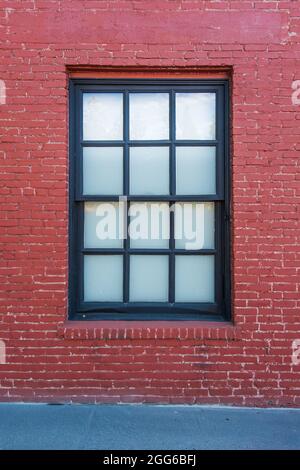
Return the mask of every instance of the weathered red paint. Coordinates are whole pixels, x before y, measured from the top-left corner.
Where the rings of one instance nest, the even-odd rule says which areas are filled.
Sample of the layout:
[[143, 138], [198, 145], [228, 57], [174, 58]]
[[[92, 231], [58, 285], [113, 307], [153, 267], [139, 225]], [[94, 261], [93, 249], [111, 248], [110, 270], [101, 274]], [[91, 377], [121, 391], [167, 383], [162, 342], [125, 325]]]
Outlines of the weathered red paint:
[[[6, 86], [6, 102], [0, 105], [1, 145], [1, 198], [0, 339], [6, 342], [7, 363], [0, 365], [0, 397], [2, 401], [209, 403], [266, 406], [300, 406], [300, 365], [292, 364], [292, 341], [300, 337], [299, 296], [299, 170], [300, 106], [292, 103], [292, 82], [300, 78], [300, 26], [298, 1], [230, 1], [160, 0], [148, 1], [8, 0], [0, 2], [1, 65], [0, 76]], [[70, 74], [125, 76], [136, 74], [152, 76], [218, 73], [220, 77], [230, 70], [232, 75], [232, 154], [233, 324], [134, 322], [129, 323], [95, 322], [67, 322], [68, 184], [68, 78]]]

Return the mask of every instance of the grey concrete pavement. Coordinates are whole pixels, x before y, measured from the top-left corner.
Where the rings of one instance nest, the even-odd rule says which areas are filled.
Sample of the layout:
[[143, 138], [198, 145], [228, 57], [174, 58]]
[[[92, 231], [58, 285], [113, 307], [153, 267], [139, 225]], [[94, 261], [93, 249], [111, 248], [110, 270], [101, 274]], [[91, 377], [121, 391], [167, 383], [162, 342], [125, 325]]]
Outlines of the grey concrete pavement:
[[0, 449], [18, 450], [27, 449], [117, 449], [136, 450], [140, 449], [151, 450], [165, 449], [169, 450], [234, 449], [300, 449], [300, 409], [264, 409], [188, 406], [116, 405], [82, 405], [0, 404]]

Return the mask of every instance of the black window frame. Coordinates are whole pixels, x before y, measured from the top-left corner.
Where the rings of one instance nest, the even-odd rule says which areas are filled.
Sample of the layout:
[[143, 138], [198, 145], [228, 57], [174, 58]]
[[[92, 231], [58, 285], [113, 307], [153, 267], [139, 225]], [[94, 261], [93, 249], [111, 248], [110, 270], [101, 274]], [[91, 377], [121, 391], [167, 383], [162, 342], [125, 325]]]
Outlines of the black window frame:
[[[228, 321], [231, 317], [231, 283], [230, 216], [230, 193], [229, 100], [229, 81], [222, 79], [150, 79], [70, 79], [69, 84], [69, 285], [68, 319], [73, 320], [201, 320]], [[130, 249], [128, 238], [124, 242], [124, 249], [89, 249], [83, 247], [83, 211], [84, 201], [117, 201], [119, 196], [83, 195], [82, 186], [82, 146], [123, 146], [124, 150], [124, 192], [128, 197], [128, 201], [159, 201], [172, 203], [189, 201], [196, 202], [214, 201], [215, 205], [215, 248], [211, 250], [176, 250], [176, 254], [215, 254], [215, 303], [174, 303], [171, 291], [168, 303], [128, 302], [129, 278], [129, 254], [168, 254], [170, 263], [169, 290], [174, 288], [175, 281], [174, 276], [175, 271], [171, 264], [175, 262], [174, 240], [172, 241], [174, 226], [174, 214], [170, 216], [171, 232], [171, 242], [168, 250]], [[170, 147], [170, 196], [129, 196], [129, 147], [131, 146], [161, 146], [165, 145]], [[120, 141], [82, 141], [82, 96], [84, 92], [106, 92], [124, 92], [124, 139]], [[175, 195], [175, 149], [177, 145], [200, 146], [216, 146], [216, 195], [187, 196]], [[125, 302], [83, 302], [83, 253], [115, 253], [124, 255], [124, 276]], [[128, 94], [132, 92], [168, 92], [170, 96], [170, 133], [169, 140], [149, 141], [130, 141], [128, 125], [129, 119], [129, 111]], [[175, 108], [174, 103], [176, 91], [216, 93], [216, 139], [207, 141], [201, 140], [175, 140]]]

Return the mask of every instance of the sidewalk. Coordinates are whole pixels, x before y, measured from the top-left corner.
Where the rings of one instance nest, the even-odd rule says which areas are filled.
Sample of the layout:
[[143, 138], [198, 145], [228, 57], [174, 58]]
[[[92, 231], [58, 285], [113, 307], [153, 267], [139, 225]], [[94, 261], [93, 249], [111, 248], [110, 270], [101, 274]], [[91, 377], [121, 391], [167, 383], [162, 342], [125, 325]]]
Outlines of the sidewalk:
[[0, 449], [117, 449], [136, 450], [140, 449], [151, 450], [165, 449], [169, 450], [234, 449], [300, 449], [300, 409], [267, 409], [185, 406], [119, 405], [50, 405], [0, 404]]

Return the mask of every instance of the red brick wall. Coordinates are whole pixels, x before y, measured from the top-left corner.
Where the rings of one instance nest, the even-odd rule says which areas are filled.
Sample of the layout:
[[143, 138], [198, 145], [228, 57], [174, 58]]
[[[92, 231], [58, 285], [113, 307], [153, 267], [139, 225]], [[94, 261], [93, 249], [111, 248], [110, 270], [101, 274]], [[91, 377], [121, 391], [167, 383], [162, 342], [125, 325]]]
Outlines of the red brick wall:
[[[197, 403], [274, 406], [300, 406], [300, 365], [291, 365], [292, 341], [300, 337], [299, 284], [299, 248], [297, 244], [300, 192], [299, 188], [300, 104], [292, 104], [292, 82], [300, 78], [300, 22], [298, 1], [238, 1], [154, 0], [149, 1], [1, 0], [0, 4], [1, 64], [0, 73], [1, 89], [6, 88], [6, 100], [3, 92], [0, 103], [1, 148], [1, 180], [0, 339], [6, 343], [6, 364], [0, 364], [0, 396], [2, 401], [54, 401]], [[74, 324], [65, 323], [67, 317], [68, 183], [68, 66], [97, 66], [101, 72], [103, 66], [170, 67], [232, 67], [232, 90], [233, 296], [233, 325], [193, 324]]]

